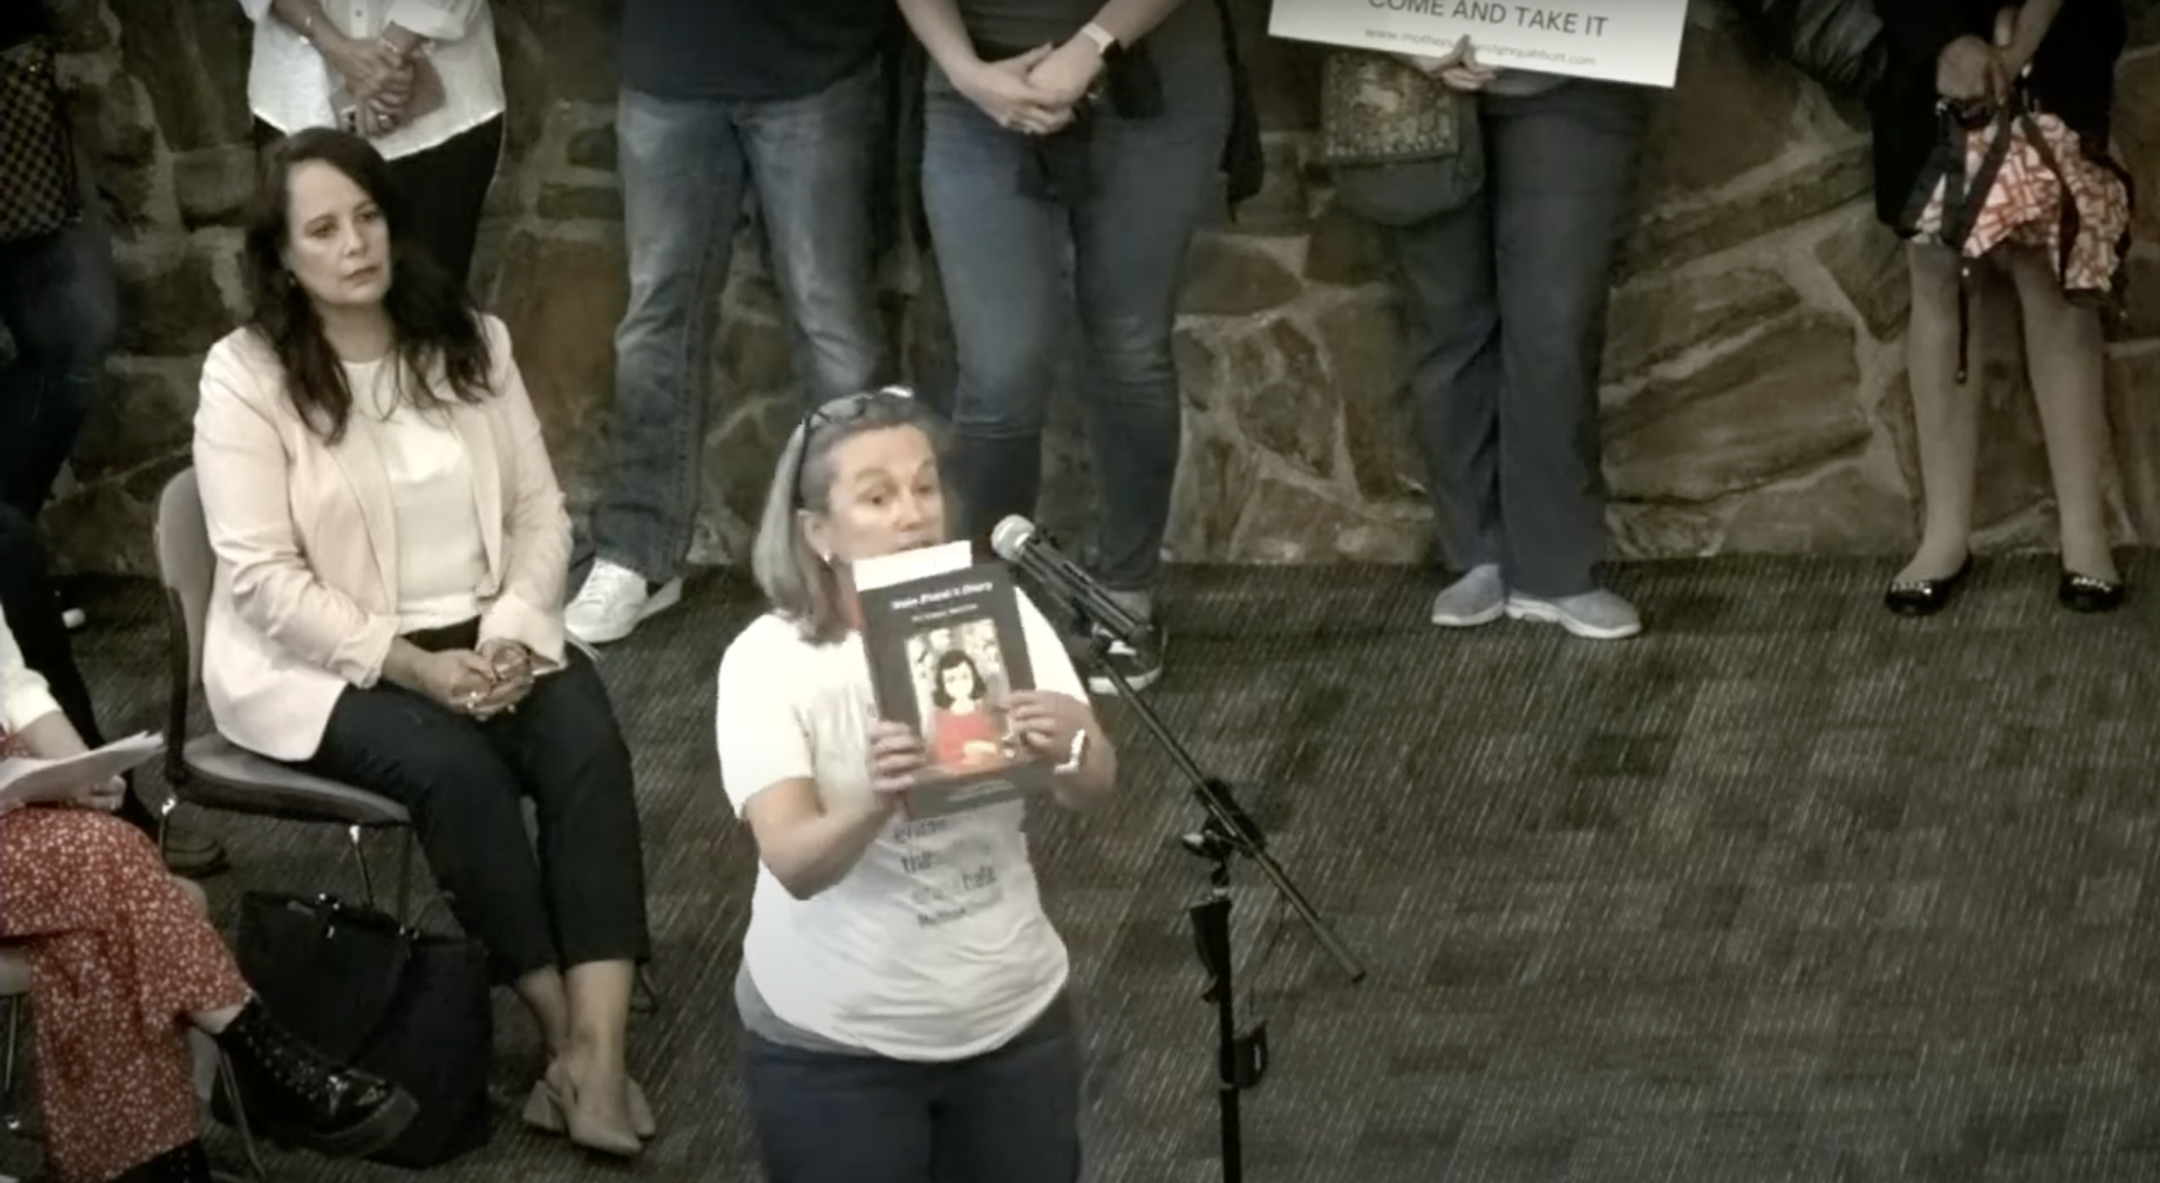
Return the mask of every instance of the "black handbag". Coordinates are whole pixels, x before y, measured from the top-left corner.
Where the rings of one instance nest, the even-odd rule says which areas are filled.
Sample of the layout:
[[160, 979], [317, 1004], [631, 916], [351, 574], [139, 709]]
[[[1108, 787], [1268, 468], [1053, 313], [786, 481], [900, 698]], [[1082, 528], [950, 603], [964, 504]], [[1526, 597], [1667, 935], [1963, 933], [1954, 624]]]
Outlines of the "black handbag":
[[52, 48], [48, 38], [36, 37], [0, 52], [0, 244], [39, 238], [73, 224], [84, 213], [73, 142], [55, 72]]
[[1323, 63], [1319, 162], [1332, 170], [1336, 204], [1379, 225], [1398, 228], [1415, 225], [1465, 206], [1483, 189], [1485, 173], [1479, 106], [1474, 96], [1458, 94], [1413, 68], [1384, 55], [1360, 51], [1330, 51]]
[[[478, 941], [417, 932], [376, 910], [345, 904], [329, 896], [305, 897], [252, 891], [243, 898], [236, 953], [238, 967], [271, 1012], [294, 1033], [329, 1056], [375, 1074], [406, 1089], [418, 1103], [418, 1116], [396, 1141], [370, 1158], [407, 1169], [433, 1166], [487, 1144], [494, 1120], [487, 1090], [493, 1045], [490, 967]], [[221, 1088], [217, 1110], [220, 1120], [232, 1124]]]

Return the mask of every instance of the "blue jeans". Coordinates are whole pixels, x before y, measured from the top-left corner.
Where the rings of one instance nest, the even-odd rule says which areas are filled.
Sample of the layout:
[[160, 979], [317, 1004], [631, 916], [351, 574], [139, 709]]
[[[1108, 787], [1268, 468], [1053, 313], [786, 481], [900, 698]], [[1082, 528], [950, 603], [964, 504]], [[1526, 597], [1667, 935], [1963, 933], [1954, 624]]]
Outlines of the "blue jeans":
[[936, 78], [926, 96], [922, 193], [957, 344], [958, 374], [953, 417], [957, 449], [952, 476], [968, 536], [981, 541], [1007, 515], [1036, 513], [1042, 472], [1041, 437], [1061, 364], [1073, 299], [1084, 344], [1080, 382], [1098, 497], [1093, 573], [1114, 591], [1147, 591], [1157, 580], [1181, 446], [1181, 405], [1171, 344], [1189, 247], [1216, 184], [1232, 114], [1230, 71], [1220, 54], [1205, 54], [1163, 72], [1164, 110], [1156, 119], [1124, 119], [1101, 105], [1090, 144], [1093, 190], [1073, 205], [1026, 194], [1018, 184], [1030, 139], [1002, 127]]
[[1060, 999], [1045, 1016], [1000, 1049], [953, 1063], [913, 1063], [884, 1058], [808, 1051], [743, 1032], [747, 1093], [767, 1183], [1078, 1183], [1082, 1165], [1079, 1125], [1082, 1067], [1070, 999]]
[[1593, 591], [1606, 537], [1599, 422], [1599, 385], [1612, 271], [1633, 210], [1641, 140], [1653, 97], [1645, 88], [1579, 80], [1530, 96], [1485, 95], [1480, 99], [1488, 170], [1485, 187], [1468, 206], [1391, 234], [1403, 272], [1411, 386], [1429, 469], [1440, 548], [1457, 571], [1497, 563], [1509, 587], [1533, 596], [1560, 598]]
[[792, 325], [796, 384], [811, 405], [880, 385], [885, 362], [883, 332], [874, 302], [871, 188], [883, 113], [882, 69], [876, 62], [820, 93], [791, 101], [741, 102], [673, 100], [622, 90], [616, 125], [632, 290], [616, 337], [616, 396], [612, 421], [612, 472], [594, 511], [590, 539], [597, 554], [659, 582], [676, 576], [689, 546], [699, 506], [712, 342], [745, 198], [754, 186], [776, 283]]
[[79, 222], [39, 238], [0, 245], [0, 320], [15, 344], [16, 360], [0, 372], [0, 500], [35, 522], [106, 381], [105, 367], [118, 333], [118, 294], [110, 237], [95, 195], [86, 185], [86, 210]]

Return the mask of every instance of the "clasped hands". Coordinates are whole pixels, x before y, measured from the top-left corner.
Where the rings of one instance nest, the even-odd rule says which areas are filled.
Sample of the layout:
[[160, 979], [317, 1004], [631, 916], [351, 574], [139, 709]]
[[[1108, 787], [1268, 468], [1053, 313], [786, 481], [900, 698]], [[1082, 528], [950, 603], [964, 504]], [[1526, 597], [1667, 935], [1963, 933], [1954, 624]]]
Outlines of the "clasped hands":
[[1060, 46], [1041, 46], [1017, 57], [991, 62], [976, 62], [955, 72], [953, 81], [957, 89], [1003, 128], [1038, 136], [1054, 134], [1071, 125], [1076, 109], [1084, 102], [1091, 101], [1106, 65], [1096, 45], [1084, 35], [1077, 35]]
[[358, 132], [371, 138], [388, 134], [406, 122], [419, 84], [418, 42], [402, 48], [389, 32], [377, 40], [325, 39], [321, 51], [334, 70], [344, 78], [357, 104]]
[[1485, 66], [1477, 60], [1475, 48], [1467, 34], [1445, 55], [1438, 57], [1404, 54], [1394, 55], [1397, 60], [1455, 91], [1472, 93], [1482, 90], [1500, 75], [1499, 68]]
[[[1008, 728], [1036, 754], [1062, 763], [1071, 752], [1075, 736], [1087, 726], [1091, 717], [1088, 705], [1070, 696], [1050, 690], [1015, 691], [1004, 700]], [[931, 764], [923, 738], [905, 724], [873, 718], [869, 730], [869, 769], [873, 803], [881, 810], [896, 809], [901, 795], [914, 787], [922, 771]]]
[[427, 696], [451, 711], [485, 721], [515, 710], [532, 689], [535, 674], [531, 652], [519, 642], [498, 638], [482, 641], [475, 650], [448, 650], [424, 655], [417, 660], [420, 682]]

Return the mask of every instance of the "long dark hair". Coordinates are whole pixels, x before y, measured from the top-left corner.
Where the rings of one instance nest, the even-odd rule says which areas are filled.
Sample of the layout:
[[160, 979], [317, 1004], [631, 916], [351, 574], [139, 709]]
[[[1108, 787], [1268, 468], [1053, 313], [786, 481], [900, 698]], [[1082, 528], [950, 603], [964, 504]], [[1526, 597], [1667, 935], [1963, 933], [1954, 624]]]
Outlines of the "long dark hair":
[[407, 209], [382, 156], [364, 137], [333, 128], [309, 128], [283, 138], [265, 150], [261, 178], [248, 215], [245, 234], [246, 279], [251, 306], [249, 323], [274, 349], [284, 367], [288, 397], [311, 429], [332, 445], [344, 436], [354, 399], [339, 361], [325, 337], [313, 301], [286, 268], [282, 254], [291, 234], [289, 180], [296, 167], [313, 160], [336, 168], [367, 193], [383, 214], [390, 239], [390, 284], [383, 303], [391, 323], [399, 396], [418, 407], [445, 407], [450, 403], [427, 378], [437, 364], [454, 398], [470, 404], [488, 399], [491, 359], [478, 312], [457, 280], [447, 274], [407, 232]]
[[971, 701], [980, 701], [987, 697], [988, 689], [980, 670], [967, 654], [959, 650], [947, 650], [935, 665], [932, 696], [934, 704], [941, 709], [950, 709], [956, 701], [945, 687], [944, 676], [950, 670], [963, 667], [971, 674], [972, 686], [967, 696]]

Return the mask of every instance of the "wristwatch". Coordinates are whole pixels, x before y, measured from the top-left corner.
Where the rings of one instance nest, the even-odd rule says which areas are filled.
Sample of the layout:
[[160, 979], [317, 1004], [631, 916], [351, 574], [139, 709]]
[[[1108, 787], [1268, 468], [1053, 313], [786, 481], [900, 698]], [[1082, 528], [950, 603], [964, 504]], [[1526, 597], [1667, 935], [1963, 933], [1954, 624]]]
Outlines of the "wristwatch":
[[1077, 772], [1084, 763], [1088, 746], [1088, 733], [1083, 729], [1076, 731], [1065, 762], [1055, 766], [1053, 770], [1056, 774], [1067, 775]]
[[1099, 57], [1109, 60], [1120, 47], [1116, 37], [1097, 23], [1091, 22], [1082, 27], [1080, 33], [1096, 46]]

